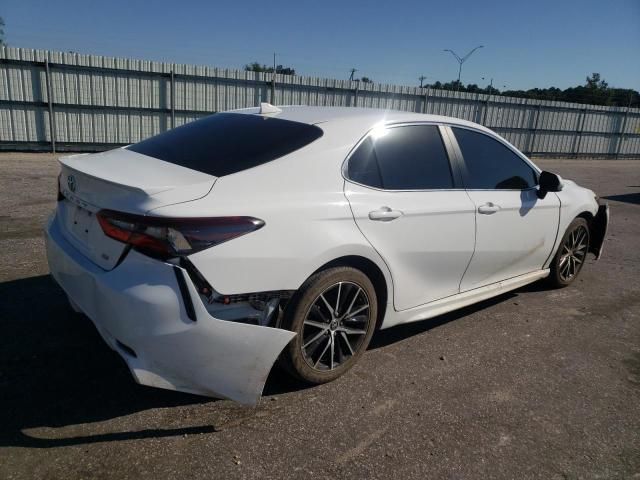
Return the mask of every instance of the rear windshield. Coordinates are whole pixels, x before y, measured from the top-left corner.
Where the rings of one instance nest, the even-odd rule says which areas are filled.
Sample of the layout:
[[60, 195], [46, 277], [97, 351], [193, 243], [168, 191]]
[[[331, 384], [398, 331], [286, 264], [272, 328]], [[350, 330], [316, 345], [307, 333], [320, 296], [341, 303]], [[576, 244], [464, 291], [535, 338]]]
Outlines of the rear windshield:
[[319, 127], [298, 122], [250, 114], [218, 113], [163, 133], [127, 147], [129, 150], [218, 177], [235, 173], [269, 162], [301, 148], [322, 136], [323, 132]]

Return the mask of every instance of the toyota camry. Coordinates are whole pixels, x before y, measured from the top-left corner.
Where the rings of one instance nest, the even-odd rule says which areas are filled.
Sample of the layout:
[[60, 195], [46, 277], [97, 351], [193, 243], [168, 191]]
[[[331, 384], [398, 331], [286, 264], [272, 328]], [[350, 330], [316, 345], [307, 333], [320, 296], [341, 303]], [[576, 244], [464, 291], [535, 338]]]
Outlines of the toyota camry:
[[362, 356], [376, 330], [427, 319], [545, 278], [550, 287], [568, 287], [581, 272], [588, 254], [600, 257], [610, 212], [592, 191], [540, 169], [511, 144], [484, 126], [453, 118], [394, 111], [356, 108], [278, 107], [263, 103], [260, 107], [214, 114], [126, 147], [100, 153], [62, 157], [57, 206], [46, 227], [46, 245], [50, 271], [76, 311], [88, 315], [108, 345], [123, 357], [137, 383], [229, 399], [250, 405], [258, 401], [266, 379], [276, 361], [297, 378], [316, 385], [345, 374]]

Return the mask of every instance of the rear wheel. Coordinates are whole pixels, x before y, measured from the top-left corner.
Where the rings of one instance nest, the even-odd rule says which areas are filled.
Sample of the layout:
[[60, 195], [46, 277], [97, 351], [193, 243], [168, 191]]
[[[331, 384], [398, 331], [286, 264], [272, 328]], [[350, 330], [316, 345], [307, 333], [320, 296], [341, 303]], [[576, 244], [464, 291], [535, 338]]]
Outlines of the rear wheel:
[[570, 285], [577, 277], [585, 263], [589, 246], [589, 231], [587, 221], [583, 218], [576, 218], [569, 226], [563, 238], [556, 254], [551, 264], [550, 269], [549, 283], [553, 286], [559, 288]]
[[283, 327], [298, 333], [283, 352], [283, 364], [292, 374], [305, 381], [316, 384], [328, 382], [340, 376], [353, 366], [366, 349], [375, 329], [377, 314], [377, 300], [375, 290], [369, 278], [360, 271], [350, 267], [336, 267], [318, 273], [309, 278], [296, 294], [286, 309]]

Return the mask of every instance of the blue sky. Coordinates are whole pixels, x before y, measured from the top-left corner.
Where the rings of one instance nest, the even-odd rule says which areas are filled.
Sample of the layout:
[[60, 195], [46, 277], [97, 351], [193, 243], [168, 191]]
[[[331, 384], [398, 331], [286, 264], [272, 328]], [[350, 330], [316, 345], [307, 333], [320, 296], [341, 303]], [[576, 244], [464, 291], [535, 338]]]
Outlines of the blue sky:
[[6, 41], [11, 45], [175, 62], [239, 68], [252, 60], [270, 64], [274, 50], [278, 55], [278, 63], [294, 67], [299, 74], [347, 78], [351, 67], [359, 69], [356, 75], [365, 75], [379, 82], [417, 85], [420, 74], [428, 77], [427, 82], [451, 80], [457, 78], [457, 64], [452, 56], [442, 50], [449, 47], [462, 56], [473, 47], [484, 44], [463, 66], [462, 82], [485, 85], [492, 76], [496, 87], [514, 89], [553, 86], [563, 88], [583, 83], [586, 75], [598, 71], [613, 86], [640, 89], [640, 0], [520, 0], [394, 1], [320, 1], [290, 0], [230, 1], [48, 0], [1, 0], [0, 14], [5, 20]]

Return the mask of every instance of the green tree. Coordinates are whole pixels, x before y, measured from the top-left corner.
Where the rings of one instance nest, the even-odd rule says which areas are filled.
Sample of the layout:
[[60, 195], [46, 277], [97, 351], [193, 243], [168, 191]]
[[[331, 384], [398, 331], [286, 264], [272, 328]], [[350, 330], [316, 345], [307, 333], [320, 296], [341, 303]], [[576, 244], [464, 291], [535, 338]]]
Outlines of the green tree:
[[608, 83], [601, 78], [600, 74], [594, 72], [591, 76], [586, 77], [587, 101], [594, 104], [606, 105], [609, 104], [609, 98]]
[[608, 87], [608, 83], [602, 79], [600, 74], [594, 72], [591, 76], [586, 77], [586, 85], [588, 89], [595, 90], [606, 90]]
[[[244, 70], [247, 71], [257, 72], [264, 73], [273, 73], [273, 67], [269, 67], [263, 64], [256, 62], [252, 62], [244, 66]], [[295, 69], [281, 65], [276, 65], [276, 73], [286, 75], [295, 75]]]
[[461, 91], [496, 95], [500, 94], [511, 97], [544, 100], [560, 101], [587, 104], [640, 107], [640, 93], [632, 89], [611, 88], [598, 72], [586, 77], [585, 85], [580, 85], [562, 90], [556, 87], [540, 88], [535, 88], [527, 90], [506, 90], [501, 92], [494, 87], [481, 88], [474, 84], [463, 85], [456, 80], [442, 84], [439, 80], [433, 83], [430, 88], [454, 91]]
[[265, 72], [267, 68], [266, 65], [261, 65], [261, 64], [257, 62], [254, 62], [247, 64], [243, 67], [245, 71], [260, 72]]
[[373, 80], [368, 77], [364, 76], [359, 79], [359, 80], [364, 83], [373, 83]]

